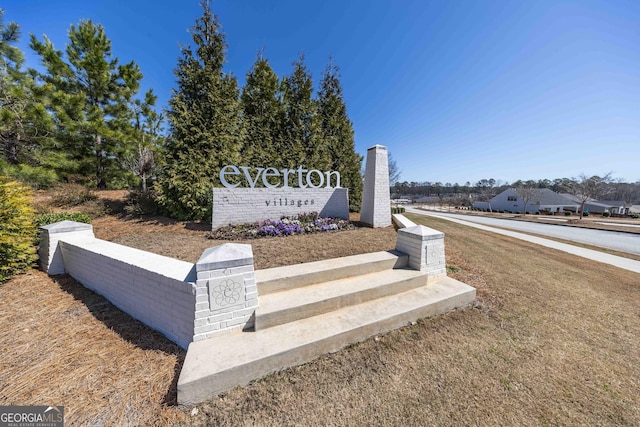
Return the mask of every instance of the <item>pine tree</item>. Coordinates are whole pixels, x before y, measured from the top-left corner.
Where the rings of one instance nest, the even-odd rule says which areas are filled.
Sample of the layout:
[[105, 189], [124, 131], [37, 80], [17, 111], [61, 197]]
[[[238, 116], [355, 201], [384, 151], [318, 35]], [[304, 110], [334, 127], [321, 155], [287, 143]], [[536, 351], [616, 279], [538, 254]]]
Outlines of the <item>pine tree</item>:
[[4, 10], [0, 7], [0, 68], [3, 72], [8, 67], [15, 67], [24, 61], [24, 56], [21, 50], [17, 47], [13, 45], [18, 42], [20, 35], [20, 28], [18, 24], [14, 22], [10, 22], [8, 25], [4, 26]]
[[157, 154], [163, 144], [162, 127], [163, 115], [156, 112], [154, 108], [157, 98], [152, 89], [145, 93], [144, 100], [136, 99], [130, 104], [131, 117], [133, 124], [130, 135], [131, 143], [129, 149], [123, 156], [121, 160], [122, 167], [140, 179], [143, 194], [148, 191], [148, 186], [147, 181], [156, 173], [156, 160]]
[[18, 42], [21, 28], [15, 23], [10, 23], [5, 27], [3, 23], [3, 12], [0, 8], [0, 145], [3, 156], [0, 156], [0, 167], [3, 173], [13, 176], [34, 186], [51, 184], [57, 178], [51, 166], [61, 155], [52, 148], [53, 120], [45, 109], [41, 99], [38, 95], [32, 71], [22, 71], [23, 54], [14, 44]]
[[338, 171], [341, 176], [341, 186], [349, 189], [349, 206], [351, 211], [359, 211], [362, 197], [362, 180], [361, 173], [362, 157], [355, 152], [354, 135], [352, 124], [348, 116], [346, 105], [344, 101], [342, 87], [340, 82], [338, 67], [330, 63], [324, 71], [318, 96], [318, 109], [321, 120], [321, 133], [323, 142], [328, 148], [331, 158], [330, 169]]
[[23, 82], [26, 76], [20, 69], [24, 59], [23, 52], [17, 47], [13, 45], [19, 41], [20, 33], [20, 28], [15, 22], [11, 22], [5, 27], [4, 22], [4, 11], [0, 8], [0, 136], [5, 160], [10, 164], [15, 165], [19, 163], [19, 153], [21, 149], [21, 142], [24, 138], [24, 128], [23, 119], [27, 96], [23, 87]]
[[284, 78], [281, 87], [284, 103], [285, 112], [283, 129], [284, 135], [282, 145], [278, 151], [286, 159], [288, 168], [297, 168], [300, 164], [308, 169], [328, 170], [331, 164], [331, 158], [326, 145], [320, 137], [320, 122], [317, 109], [317, 104], [313, 99], [313, 84], [311, 76], [304, 62], [304, 56], [300, 55], [299, 60], [293, 63], [294, 69], [291, 75]]
[[68, 34], [70, 42], [66, 47], [66, 63], [62, 51], [57, 51], [45, 35], [43, 43], [31, 35], [31, 46], [41, 57], [47, 73], [40, 76], [49, 102], [48, 106], [57, 123], [57, 140], [71, 157], [74, 171], [85, 176], [94, 175], [96, 188], [103, 189], [107, 187], [107, 182], [121, 176], [123, 171], [116, 160], [126, 151], [127, 136], [130, 126], [128, 104], [137, 93], [142, 75], [135, 61], [119, 66], [119, 60], [112, 55], [111, 42], [107, 37], [103, 26], [86, 19], [77, 26], [72, 25]]
[[171, 216], [180, 219], [203, 219], [211, 213], [212, 187], [218, 185], [220, 168], [228, 164], [239, 164], [243, 134], [238, 85], [234, 76], [223, 71], [226, 49], [225, 37], [216, 16], [212, 12], [207, 1], [201, 3], [204, 10], [203, 16], [198, 19], [192, 30], [192, 38], [195, 45], [195, 51], [190, 47], [184, 47], [175, 72], [178, 85], [169, 102], [170, 107], [167, 113], [170, 131], [164, 157], [163, 174], [158, 183], [158, 200]]
[[284, 116], [284, 109], [279, 94], [279, 79], [272, 69], [267, 59], [263, 58], [261, 51], [251, 70], [246, 77], [246, 83], [242, 90], [241, 101], [243, 113], [244, 126], [246, 130], [246, 141], [242, 156], [243, 164], [253, 167], [275, 167], [279, 169], [287, 166], [284, 162], [278, 150], [282, 145], [282, 123]]

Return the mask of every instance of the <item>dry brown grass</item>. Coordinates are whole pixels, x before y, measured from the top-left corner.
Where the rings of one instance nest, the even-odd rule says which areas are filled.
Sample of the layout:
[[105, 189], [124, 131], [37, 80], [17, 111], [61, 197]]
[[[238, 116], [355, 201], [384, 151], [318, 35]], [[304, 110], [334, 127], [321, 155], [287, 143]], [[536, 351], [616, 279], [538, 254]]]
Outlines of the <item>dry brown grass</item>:
[[162, 412], [162, 407], [175, 401], [176, 379], [185, 354], [179, 347], [112, 306], [108, 301], [83, 287], [67, 276], [49, 277], [44, 272], [34, 271], [10, 280], [0, 288], [1, 302], [0, 323], [4, 332], [0, 341], [3, 350], [0, 365], [0, 405], [64, 405], [67, 425], [138, 425], [150, 421], [150, 407], [156, 420], [175, 420], [174, 414]]
[[[540, 234], [519, 230], [516, 231], [519, 233], [539, 237], [545, 239], [567, 244], [592, 250], [598, 251], [609, 254], [613, 255], [627, 258], [635, 260], [640, 261], [640, 255], [615, 250], [603, 247], [586, 244], [582, 243]], [[494, 228], [502, 229], [502, 230], [514, 232], [514, 229], [497, 226], [491, 226]], [[604, 230], [604, 228], [599, 228], [600, 230]]]
[[[175, 407], [175, 383], [184, 352], [67, 277], [52, 279], [37, 271], [13, 279], [0, 288], [0, 324], [5, 332], [0, 339], [3, 352], [0, 373], [0, 404], [64, 404], [69, 425], [103, 424], [220, 425], [640, 425], [640, 275], [520, 241], [436, 219], [414, 218], [446, 233], [447, 262], [461, 269], [453, 276], [478, 288], [478, 301], [475, 307], [432, 318], [268, 377], [187, 410]], [[172, 243], [183, 258], [193, 261], [211, 241], [204, 241], [204, 230], [190, 230], [183, 224], [145, 224], [106, 218], [94, 223], [97, 235], [112, 233], [114, 240], [131, 241], [156, 252], [173, 252]], [[378, 250], [364, 237], [379, 230], [366, 230], [361, 234], [316, 236], [312, 239], [266, 239], [263, 248], [253, 247], [258, 261], [267, 265], [278, 251], [293, 260], [320, 256], [348, 244], [348, 250]], [[384, 245], [394, 245], [393, 231], [385, 230]]]
[[[260, 269], [330, 258], [340, 257], [368, 252], [388, 250], [394, 249], [396, 233], [392, 227], [376, 229], [364, 228], [338, 232], [327, 232], [320, 235], [305, 235], [237, 241], [232, 243], [248, 243], [252, 245], [254, 255], [255, 267]], [[144, 221], [137, 220], [122, 221], [111, 217], [106, 217], [93, 221], [96, 237], [113, 241], [117, 243], [150, 251], [190, 262], [196, 262], [205, 249], [225, 243], [230, 241], [206, 239], [205, 235], [210, 226], [206, 224], [181, 223], [156, 219]]]

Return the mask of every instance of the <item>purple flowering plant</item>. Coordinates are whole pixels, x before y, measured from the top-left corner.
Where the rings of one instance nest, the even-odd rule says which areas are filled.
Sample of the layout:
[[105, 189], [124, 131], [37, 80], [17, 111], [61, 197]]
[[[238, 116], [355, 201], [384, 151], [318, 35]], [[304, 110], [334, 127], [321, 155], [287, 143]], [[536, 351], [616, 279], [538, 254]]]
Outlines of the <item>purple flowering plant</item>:
[[251, 224], [230, 225], [222, 227], [208, 234], [208, 238], [212, 239], [229, 240], [240, 240], [265, 237], [280, 237], [321, 232], [346, 230], [355, 228], [348, 220], [336, 218], [325, 218], [319, 217], [318, 212], [302, 213], [296, 217], [283, 217], [275, 221], [268, 219], [264, 221]]

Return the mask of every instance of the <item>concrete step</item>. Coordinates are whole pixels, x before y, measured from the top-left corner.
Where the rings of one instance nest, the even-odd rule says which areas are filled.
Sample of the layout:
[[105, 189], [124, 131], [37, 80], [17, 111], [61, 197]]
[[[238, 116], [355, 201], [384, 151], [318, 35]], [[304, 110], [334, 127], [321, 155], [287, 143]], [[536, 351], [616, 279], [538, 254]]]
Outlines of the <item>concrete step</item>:
[[255, 271], [258, 293], [261, 297], [274, 292], [279, 292], [294, 288], [377, 272], [394, 268], [401, 268], [406, 266], [408, 262], [408, 256], [396, 251], [382, 251], [327, 260], [274, 268]]
[[389, 269], [368, 274], [340, 279], [291, 289], [260, 296], [260, 304], [255, 315], [255, 329], [260, 330], [336, 310], [350, 305], [354, 305], [413, 289], [427, 284], [427, 275], [416, 270], [405, 268]]
[[346, 346], [366, 339], [376, 334], [395, 329], [418, 319], [435, 315], [470, 304], [475, 298], [475, 289], [451, 278], [444, 277], [427, 285], [401, 293], [346, 307], [327, 313], [252, 332], [238, 332], [191, 343], [178, 381], [178, 404], [183, 405], [195, 404], [224, 392], [236, 386], [247, 384], [270, 373], [308, 362], [323, 354], [334, 352]]

